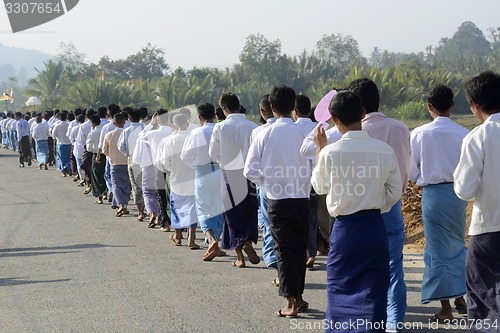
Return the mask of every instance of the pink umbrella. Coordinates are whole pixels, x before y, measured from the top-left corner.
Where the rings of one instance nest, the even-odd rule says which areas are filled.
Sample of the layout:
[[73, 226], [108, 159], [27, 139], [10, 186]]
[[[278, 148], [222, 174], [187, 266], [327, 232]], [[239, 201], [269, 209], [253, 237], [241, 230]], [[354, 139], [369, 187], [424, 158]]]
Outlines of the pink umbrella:
[[330, 103], [333, 98], [337, 93], [337, 91], [336, 90], [332, 90], [326, 94], [320, 101], [317, 105], [315, 110], [314, 115], [317, 121], [320, 122], [326, 123], [331, 117], [331, 115], [328, 109]]

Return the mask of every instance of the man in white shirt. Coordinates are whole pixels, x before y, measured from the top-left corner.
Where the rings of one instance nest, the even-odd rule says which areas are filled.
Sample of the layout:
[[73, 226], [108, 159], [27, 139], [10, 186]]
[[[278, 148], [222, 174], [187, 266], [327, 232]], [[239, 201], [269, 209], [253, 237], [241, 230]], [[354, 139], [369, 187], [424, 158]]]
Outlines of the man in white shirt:
[[52, 131], [52, 135], [56, 142], [56, 151], [58, 163], [58, 168], [64, 178], [69, 174], [71, 175], [70, 160], [71, 156], [71, 152], [72, 146], [71, 141], [67, 135], [69, 124], [67, 118], [68, 113], [63, 111], [59, 115], [60, 122], [53, 125]]
[[454, 188], [457, 195], [464, 200], [474, 200], [471, 224], [469, 230], [469, 245], [467, 249], [466, 266], [467, 306], [467, 320], [472, 323], [471, 332], [481, 332], [490, 331], [484, 325], [488, 323], [497, 323], [500, 319], [499, 271], [500, 263], [500, 210], [499, 199], [500, 179], [498, 172], [500, 165], [500, 75], [492, 72], [484, 72], [466, 82], [465, 93], [472, 112], [482, 124], [471, 131], [465, 138], [463, 142], [460, 160], [454, 174]]
[[128, 159], [128, 170], [132, 191], [132, 196], [138, 212], [137, 221], [143, 221], [145, 217], [144, 210], [144, 202], [141, 185], [142, 181], [142, 176], [140, 167], [133, 163], [132, 159], [136, 144], [140, 133], [144, 128], [144, 124], [140, 122], [141, 118], [140, 110], [128, 107], [123, 109], [128, 114], [131, 125], [123, 130], [122, 134], [121, 134], [117, 144], [119, 149]]
[[170, 172], [170, 186], [171, 190], [170, 197], [171, 220], [172, 226], [175, 230], [175, 234], [171, 235], [170, 240], [177, 246], [181, 246], [182, 233], [182, 229], [188, 228], [188, 247], [193, 250], [199, 249], [201, 247], [195, 243], [195, 235], [198, 219], [196, 212], [196, 206], [194, 194], [194, 182], [195, 174], [193, 169], [181, 160], [180, 155], [185, 141], [189, 133], [187, 130], [188, 124], [188, 120], [186, 116], [182, 114], [176, 114], [173, 119], [176, 132], [162, 141], [159, 148], [162, 152], [158, 165], [163, 172]]
[[465, 275], [465, 269], [466, 249], [465, 245], [466, 215], [467, 202], [457, 197], [453, 188], [453, 173], [458, 163], [463, 139], [469, 131], [451, 120], [450, 115], [454, 105], [452, 89], [438, 84], [429, 93], [427, 97], [429, 112], [434, 121], [414, 129], [411, 134], [412, 165], [410, 175], [410, 181], [416, 181], [417, 185], [423, 187], [422, 204], [422, 214], [426, 243], [424, 259], [425, 266], [423, 276], [421, 297], [423, 305], [439, 299], [442, 309], [430, 319], [433, 321], [440, 320], [453, 320], [453, 315], [449, 299], [455, 298], [455, 306], [460, 314], [467, 314], [466, 304], [463, 296], [466, 292]]
[[16, 128], [18, 140], [19, 152], [19, 157], [20, 167], [24, 168], [24, 163], [27, 162], [29, 167], [31, 164], [31, 151], [29, 139], [30, 131], [28, 121], [24, 119], [22, 113], [16, 111], [15, 116], [16, 121], [17, 119]]
[[48, 123], [43, 121], [41, 116], [38, 116], [36, 120], [36, 124], [33, 128], [31, 134], [36, 143], [37, 161], [41, 171], [43, 166], [45, 170], [48, 170], [48, 152], [49, 154], [48, 146], [49, 128]]
[[[107, 109], [107, 114], [109, 118], [108, 123], [103, 125], [101, 132], [100, 139], [99, 137], [98, 152], [95, 160], [99, 160], [103, 153], [104, 138], [109, 132], [113, 131], [116, 127], [113, 121], [114, 116], [121, 111], [119, 106], [115, 104], [110, 104]], [[109, 159], [106, 159], [106, 161], [104, 177], [108, 191], [107, 192], [107, 200], [112, 203], [112, 207], [117, 207], [117, 203], [114, 199], [112, 190], [111, 173], [111, 169]]]
[[328, 146], [324, 129], [320, 123], [317, 128], [316, 140], [317, 152], [317, 164], [313, 171], [311, 183], [318, 194], [327, 194], [327, 204], [329, 212], [336, 219], [332, 232], [327, 267], [327, 301], [326, 320], [329, 324], [324, 332], [337, 332], [334, 327], [344, 327], [345, 323], [361, 321], [362, 325], [357, 325], [357, 331], [371, 331], [368, 325], [376, 323], [380, 325], [386, 322], [387, 291], [389, 286], [389, 253], [385, 225], [381, 212], [386, 212], [401, 198], [402, 184], [396, 157], [391, 147], [385, 143], [372, 138], [361, 128], [361, 120], [364, 115], [364, 110], [361, 99], [349, 90], [336, 94], [329, 107], [332, 118], [343, 135], [342, 139]]
[[251, 181], [256, 184], [265, 186], [266, 193], [268, 200], [268, 211], [272, 236], [275, 243], [275, 253], [277, 258], [279, 282], [279, 295], [287, 299], [287, 305], [275, 314], [280, 317], [293, 317], [308, 308], [308, 303], [303, 300], [302, 295], [304, 291], [305, 280], [307, 240], [308, 229], [311, 162], [300, 154], [300, 147], [305, 137], [305, 132], [292, 119], [292, 112], [295, 106], [295, 99], [296, 95], [293, 89], [286, 86], [274, 87], [269, 96], [269, 101], [276, 120], [274, 124], [261, 131], [251, 144], [245, 164], [244, 175]]
[[[156, 193], [159, 205], [158, 220], [160, 227], [160, 231], [165, 232], [170, 231], [170, 200], [169, 202], [170, 192], [166, 190], [168, 189], [167, 182], [169, 182], [167, 175], [163, 170], [159, 170], [157, 166], [158, 160], [158, 151], [160, 143], [163, 139], [173, 134], [173, 130], [169, 125], [169, 112], [165, 109], [160, 109], [154, 117], [152, 121], [139, 136], [142, 140], [150, 146], [151, 152], [151, 157], [156, 170], [156, 176], [155, 180], [156, 186]], [[152, 129], [155, 124], [159, 125], [157, 129]]]
[[[309, 199], [309, 206], [310, 210], [307, 249], [307, 258], [306, 267], [311, 270], [313, 270], [316, 255], [318, 248], [318, 235], [319, 231], [318, 218], [318, 195], [312, 190]], [[310, 117], [311, 113], [311, 100], [305, 95], [297, 95], [295, 102], [294, 116], [295, 122], [303, 132], [305, 137], [315, 129], [317, 123], [312, 121]]]
[[78, 133], [76, 139], [76, 143], [79, 147], [83, 147], [82, 154], [82, 162], [80, 167], [81, 173], [82, 182], [87, 185], [87, 189], [83, 192], [88, 195], [91, 191], [91, 176], [92, 158], [92, 154], [86, 149], [86, 145], [87, 137], [90, 132], [92, 128], [91, 126], [90, 117], [95, 114], [95, 110], [89, 109], [85, 111], [85, 115], [86, 121], [79, 126]]
[[226, 116], [225, 120], [215, 125], [210, 144], [209, 154], [213, 162], [218, 163], [223, 173], [222, 198], [225, 215], [224, 230], [222, 240], [222, 248], [236, 250], [237, 260], [231, 264], [239, 268], [245, 267], [244, 250], [252, 264], [258, 264], [260, 259], [253, 248], [252, 243], [256, 243], [258, 239], [257, 218], [258, 203], [257, 202], [255, 186], [243, 176], [243, 172], [245, 161], [250, 143], [250, 137], [253, 130], [258, 125], [247, 119], [245, 115], [240, 113], [240, 103], [238, 97], [232, 93], [226, 93], [219, 99], [219, 104]]
[[7, 116], [5, 114], [2, 116], [2, 120], [0, 120], [0, 130], [2, 134], [2, 140], [3, 148], [6, 149], [7, 149], [8, 145], [8, 139], [7, 130], [5, 125], [7, 120]]
[[202, 230], [206, 237], [206, 241], [209, 245], [207, 251], [203, 257], [203, 261], [212, 261], [215, 257], [224, 255], [225, 253], [219, 249], [219, 243], [222, 231], [224, 221], [220, 187], [222, 179], [221, 171], [218, 165], [212, 161], [209, 155], [209, 146], [215, 123], [215, 107], [211, 104], [208, 103], [198, 106], [199, 119], [202, 126], [192, 130], [187, 137], [184, 143], [180, 157], [185, 164], [194, 169], [195, 173], [195, 184], [194, 195], [196, 203], [196, 213]]
[[[256, 188], [259, 206], [258, 215], [258, 226], [263, 229], [262, 256], [267, 267], [277, 270], [278, 269], [277, 260], [274, 249], [274, 241], [272, 237], [269, 218], [267, 210], [268, 210], [268, 201], [265, 186], [263, 185], [256, 184]], [[262, 96], [259, 103], [260, 114], [265, 123], [252, 131], [251, 138], [251, 142], [253, 142], [260, 132], [266, 129], [270, 126], [275, 123], [276, 119], [273, 114], [269, 100], [269, 94]], [[277, 276], [272, 282], [274, 286], [279, 286], [279, 279]]]
[[68, 119], [69, 123], [68, 128], [66, 134], [70, 140], [72, 147], [70, 156], [70, 160], [71, 172], [74, 176], [73, 181], [75, 182], [80, 180], [80, 173], [76, 157], [74, 153], [75, 147], [75, 142], [76, 138], [71, 136], [74, 128], [79, 126], [81, 124], [77, 121], [78, 116], [82, 114], [82, 110], [80, 108], [76, 108], [73, 112], [73, 115], [68, 115]]
[[102, 130], [102, 124], [101, 122], [102, 118], [98, 115], [92, 115], [90, 119], [92, 125], [92, 129], [87, 138], [86, 144], [87, 150], [93, 154], [92, 159], [92, 176], [92, 194], [96, 199], [95, 203], [99, 204], [103, 204], [103, 197], [107, 190], [106, 181], [105, 183], [104, 175], [106, 163], [106, 156], [102, 154], [97, 158], [99, 150], [98, 146], [101, 132]]
[[[402, 192], [406, 190], [411, 161], [410, 142], [410, 133], [408, 128], [404, 123], [387, 117], [382, 113], [378, 111], [380, 100], [378, 88], [372, 80], [365, 78], [353, 81], [347, 89], [353, 92], [361, 98], [366, 114], [362, 121], [362, 127], [371, 137], [387, 143], [393, 150], [397, 158], [402, 184]], [[382, 215], [385, 222], [389, 246], [391, 282], [388, 293], [387, 316], [387, 332], [399, 332], [398, 326], [403, 327], [406, 308], [406, 285], [404, 280], [403, 263], [403, 248], [405, 239], [404, 226], [401, 204], [401, 199], [390, 210]]]

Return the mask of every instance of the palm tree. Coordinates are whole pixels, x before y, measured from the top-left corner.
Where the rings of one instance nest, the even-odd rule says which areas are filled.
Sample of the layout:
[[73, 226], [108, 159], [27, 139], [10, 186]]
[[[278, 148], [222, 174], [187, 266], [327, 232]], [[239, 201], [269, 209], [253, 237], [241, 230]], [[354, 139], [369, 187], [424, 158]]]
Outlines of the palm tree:
[[29, 88], [25, 91], [25, 95], [30, 96], [38, 96], [42, 101], [42, 106], [49, 108], [56, 108], [60, 102], [64, 92], [63, 75], [65, 70], [62, 62], [55, 62], [51, 60], [45, 63], [45, 70], [34, 69], [39, 73], [35, 78], [29, 80], [28, 84]]

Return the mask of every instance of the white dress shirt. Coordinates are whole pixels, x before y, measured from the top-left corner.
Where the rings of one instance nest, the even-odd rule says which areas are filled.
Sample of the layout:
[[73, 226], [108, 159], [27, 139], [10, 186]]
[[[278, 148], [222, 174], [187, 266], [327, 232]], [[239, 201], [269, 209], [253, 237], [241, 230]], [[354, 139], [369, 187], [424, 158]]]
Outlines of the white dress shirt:
[[18, 120], [16, 124], [16, 129], [19, 141], [25, 136], [29, 136], [30, 134], [30, 128], [27, 120], [26, 120], [22, 118]]
[[157, 168], [163, 172], [170, 172], [170, 183], [171, 191], [180, 196], [187, 196], [194, 195], [194, 186], [195, 172], [193, 168], [192, 168], [181, 160], [180, 155], [185, 141], [189, 133], [186, 129], [183, 131], [179, 131], [167, 137], [161, 141], [158, 151], [158, 159]]
[[73, 155], [74, 155], [76, 159], [82, 159], [84, 150], [84, 146], [78, 143], [77, 141], [77, 137], [79, 132], [79, 127], [83, 124], [77, 123], [77, 125], [73, 127], [70, 131], [69, 138], [73, 145]]
[[58, 144], [66, 145], [71, 144], [71, 140], [69, 138], [66, 133], [68, 132], [69, 122], [67, 121], [61, 121], [57, 123], [56, 123], [52, 129], [52, 134], [53, 138], [57, 141], [57, 145]]
[[68, 128], [66, 134], [69, 138], [70, 136], [71, 131], [75, 126], [79, 126], [80, 125], [76, 119], [69, 122]]
[[35, 139], [35, 141], [48, 140], [49, 134], [49, 127], [48, 122], [43, 122], [43, 121], [40, 123], [36, 123], [36, 124], [33, 129], [32, 134], [33, 139]]
[[140, 132], [144, 129], [145, 125], [139, 122], [133, 122], [129, 127], [125, 128], [121, 134], [117, 144], [119, 149], [122, 153], [128, 157], [132, 158], [135, 148]]
[[276, 200], [304, 198], [309, 198], [311, 187], [310, 183], [311, 167], [310, 160], [303, 157], [300, 153], [300, 147], [304, 139], [305, 134], [298, 124], [294, 123], [291, 118], [278, 118], [276, 122], [259, 133], [252, 143], [248, 153], [243, 174], [248, 179], [255, 184], [265, 186], [268, 199]]
[[317, 122], [313, 122], [310, 118], [298, 118], [295, 122], [300, 128], [303, 133], [304, 137], [306, 137], [309, 133], [313, 132], [316, 126], [317, 126]]
[[106, 135], [107, 134], [115, 129], [116, 127], [112, 121], [107, 122], [109, 123], [103, 125], [101, 132], [101, 134], [99, 140], [98, 148], [102, 150], [103, 148], [104, 143], [104, 139]]
[[103, 125], [98, 125], [88, 134], [86, 144], [87, 151], [97, 154], [98, 152], [98, 145]]
[[266, 119], [266, 123], [254, 129], [251, 134], [251, 141], [249, 142], [253, 142], [253, 141], [258, 134], [259, 133], [266, 128], [274, 123], [277, 120], [273, 117]]
[[[310, 159], [315, 162], [316, 158], [316, 146], [314, 142], [314, 129], [309, 132], [309, 134], [305, 138], [300, 149], [300, 153], [305, 157]], [[326, 130], [327, 144], [331, 144], [338, 141], [342, 138], [342, 133], [338, 130], [336, 126], [335, 126], [330, 129]]]
[[165, 138], [173, 134], [173, 130], [168, 126], [160, 126], [159, 129], [146, 131], [147, 127], [139, 135], [140, 138], [150, 146], [153, 164], [156, 165], [158, 161], [158, 151], [161, 141]]
[[92, 126], [90, 120], [86, 120], [86, 122], [85, 122], [79, 126], [78, 131], [78, 133], [76, 139], [76, 143], [82, 147], [86, 145], [86, 143], [87, 137], [90, 132], [92, 128]]
[[250, 139], [252, 131], [258, 126], [253, 122], [247, 119], [245, 114], [229, 114], [225, 120], [215, 125], [209, 148], [209, 155], [214, 162], [218, 163], [221, 169], [226, 170], [242, 170], [245, 165], [245, 161], [250, 144]]
[[412, 164], [409, 179], [416, 182], [418, 186], [425, 186], [431, 184], [436, 184], [454, 181], [453, 174], [460, 158], [461, 147], [463, 139], [469, 131], [461, 126], [452, 121], [449, 117], [436, 117], [434, 121], [416, 128], [411, 133], [411, 152]]
[[209, 154], [209, 147], [215, 123], [205, 123], [202, 127], [194, 128], [189, 134], [184, 144], [180, 157], [186, 164], [193, 168], [211, 163], [212, 161]]
[[341, 215], [349, 215], [363, 210], [378, 209], [386, 213], [402, 196], [402, 185], [396, 156], [390, 146], [383, 142], [372, 138], [364, 131], [350, 131], [344, 134], [340, 140], [333, 144], [328, 145], [321, 150], [317, 164], [313, 171], [311, 182], [317, 194], [322, 195], [327, 194], [326, 202], [329, 214], [334, 217]]
[[454, 174], [455, 181], [454, 188], [457, 195], [464, 200], [474, 200], [471, 223], [469, 230], [469, 235], [476, 235], [500, 231], [500, 209], [499, 200], [500, 178], [498, 174], [500, 163], [500, 114], [497, 113], [492, 115], [479, 126], [474, 129], [464, 138], [460, 160]]
[[408, 127], [403, 123], [395, 119], [389, 118], [380, 112], [373, 112], [366, 114], [362, 121], [362, 129], [368, 132], [369, 136], [387, 143], [393, 150], [397, 158], [400, 173], [403, 187], [403, 192], [405, 191], [408, 183], [409, 175], [411, 164], [410, 133]]

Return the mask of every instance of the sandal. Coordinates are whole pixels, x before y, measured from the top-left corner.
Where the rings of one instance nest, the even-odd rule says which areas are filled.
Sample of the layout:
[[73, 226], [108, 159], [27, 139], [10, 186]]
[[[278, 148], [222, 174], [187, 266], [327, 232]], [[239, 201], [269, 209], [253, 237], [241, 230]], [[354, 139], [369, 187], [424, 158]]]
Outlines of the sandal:
[[238, 268], [244, 268], [246, 265], [244, 263], [239, 265], [235, 263], [237, 262], [235, 261], [231, 263], [232, 266]]
[[175, 239], [175, 234], [172, 234], [170, 237], [170, 239], [176, 247], [177, 246], [181, 246], [181, 240], [179, 240]]
[[190, 248], [188, 249], [193, 250], [197, 250], [201, 248], [199, 245], [195, 244], [192, 245], [188, 247]]
[[247, 254], [249, 261], [253, 264], [258, 264], [260, 263], [260, 259], [253, 247], [246, 245], [245, 244], [242, 248], [245, 253]]
[[279, 311], [275, 313], [275, 316], [278, 317], [283, 317], [290, 318], [297, 317], [297, 314], [293, 315], [286, 315], [281, 312], [283, 310], [279, 309], [281, 310], [277, 310]]
[[309, 303], [304, 301], [304, 305], [297, 307], [297, 311], [298, 313], [305, 312], [309, 307]]
[[273, 279], [271, 283], [276, 287], [279, 287], [279, 280], [280, 279], [276, 278], [274, 279]]

